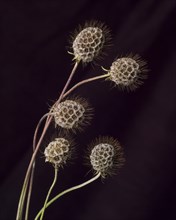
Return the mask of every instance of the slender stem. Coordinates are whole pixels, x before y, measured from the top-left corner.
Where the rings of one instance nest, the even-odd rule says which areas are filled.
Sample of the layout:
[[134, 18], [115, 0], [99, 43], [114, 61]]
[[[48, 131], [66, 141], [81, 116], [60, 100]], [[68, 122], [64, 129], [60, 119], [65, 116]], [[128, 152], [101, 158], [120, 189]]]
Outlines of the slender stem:
[[49, 118], [47, 117], [52, 116], [52, 113], [48, 112], [50, 113], [47, 113], [44, 115], [42, 117], [39, 121], [36, 127], [33, 138], [33, 150], [35, 150], [36, 142], [39, 129], [41, 125], [41, 124], [46, 117]]
[[[59, 198], [64, 195], [72, 191], [76, 190], [85, 186], [89, 184], [98, 179], [101, 175], [101, 173], [98, 173], [98, 174], [89, 180], [83, 183], [70, 188], [65, 190], [64, 191], [60, 193], [52, 199], [47, 203], [45, 209], [48, 207]], [[35, 220], [37, 220], [40, 216], [43, 211], [43, 207], [38, 213], [36, 217], [35, 216]]]
[[80, 61], [77, 61], [74, 66], [72, 71], [65, 85], [59, 98], [56, 102], [55, 105], [56, 105], [60, 102], [64, 95], [64, 94], [66, 91], [70, 83], [77, 68]]
[[79, 86], [89, 82], [104, 78], [109, 76], [109, 73], [103, 75], [101, 75], [87, 79], [81, 81], [76, 84], [63, 95], [63, 97], [67, 96], [68, 95], [74, 90], [79, 87]]
[[[27, 200], [26, 204], [25, 219], [26, 220], [28, 220], [28, 216], [30, 203], [31, 196], [33, 184], [34, 175], [35, 167], [35, 160], [32, 167], [32, 169], [30, 179], [29, 187], [28, 192]], [[35, 130], [35, 131], [33, 139], [33, 152], [35, 149], [37, 136], [39, 128], [41, 125], [41, 124], [46, 117], [48, 118], [51, 114], [50, 112], [48, 113], [47, 113], [44, 115], [42, 117], [39, 121]]]
[[28, 185], [26, 183], [24, 186], [24, 183], [21, 191], [19, 202], [18, 205], [17, 215], [16, 219], [23, 219], [19, 216], [22, 216], [22, 209], [24, 201], [24, 197], [25, 197]]
[[[29, 181], [31, 170], [32, 169], [35, 158], [40, 146], [46, 132], [51, 122], [52, 118], [52, 116], [50, 116], [46, 122], [45, 127], [44, 126], [43, 131], [37, 144], [34, 152], [33, 153], [29, 164], [28, 167], [25, 178], [24, 180], [22, 189], [19, 201], [17, 213], [16, 220], [22, 220], [23, 211], [25, 198], [26, 196], [26, 191]], [[61, 93], [61, 94], [55, 104], [56, 105], [61, 101], [66, 90], [69, 85], [74, 74], [78, 66], [79, 62], [80, 61], [77, 61], [74, 66], [70, 75]]]
[[22, 220], [23, 211], [25, 198], [26, 196], [26, 191], [28, 186], [31, 170], [34, 161], [37, 153], [39, 149], [41, 143], [46, 132], [48, 127], [49, 127], [49, 124], [51, 120], [49, 121], [48, 122], [44, 128], [38, 143], [36, 147], [34, 153], [33, 151], [32, 157], [29, 164], [26, 174], [23, 185], [22, 190], [20, 197], [20, 200], [19, 201], [17, 213], [16, 220]]
[[32, 172], [31, 173], [29, 186], [27, 198], [26, 207], [25, 216], [25, 220], [28, 220], [29, 211], [30, 203], [31, 196], [33, 183], [34, 176], [35, 162], [35, 160], [32, 167]]
[[52, 190], [53, 189], [55, 184], [57, 180], [58, 173], [58, 169], [55, 165], [55, 173], [53, 182], [50, 188], [46, 197], [44, 205], [42, 209], [42, 214], [41, 212], [40, 220], [44, 219], [43, 218], [47, 203]]

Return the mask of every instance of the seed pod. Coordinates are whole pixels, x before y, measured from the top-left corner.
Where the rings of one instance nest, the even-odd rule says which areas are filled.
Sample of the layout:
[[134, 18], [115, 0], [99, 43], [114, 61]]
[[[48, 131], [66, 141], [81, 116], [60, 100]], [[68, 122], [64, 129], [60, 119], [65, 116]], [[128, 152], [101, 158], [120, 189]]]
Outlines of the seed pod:
[[115, 139], [111, 137], [100, 137], [100, 138], [96, 140], [96, 141], [93, 145], [90, 155], [90, 162], [94, 171], [97, 173], [101, 173], [101, 175], [104, 179], [107, 175], [109, 175], [113, 174], [117, 167], [118, 169], [122, 167], [125, 161], [122, 148], [118, 141]]
[[139, 58], [139, 56], [135, 55], [137, 56], [125, 57], [116, 59], [112, 64], [109, 71], [109, 79], [114, 82], [115, 82], [115, 84], [121, 88], [126, 88], [132, 90], [136, 89], [137, 87], [143, 83], [143, 79], [147, 78], [146, 77], [146, 71], [147, 71], [145, 67], [146, 65], [146, 63]]
[[81, 130], [86, 125], [90, 122], [92, 114], [92, 107], [91, 109], [87, 101], [82, 98], [80, 98], [76, 97], [76, 98], [66, 100], [60, 103], [55, 107], [53, 108], [53, 112], [56, 125], [68, 130], [72, 130], [74, 131], [78, 129]]
[[45, 161], [48, 162], [49, 162], [58, 167], [63, 166], [65, 163], [66, 165], [67, 160], [70, 156], [70, 143], [67, 139], [63, 138], [56, 138], [52, 141], [51, 141], [45, 149], [44, 153], [45, 157]]
[[80, 60], [84, 63], [88, 63], [99, 57], [99, 55], [103, 54], [104, 48], [104, 47], [108, 46], [110, 38], [110, 34], [109, 31], [106, 26], [101, 23], [95, 22], [90, 22], [92, 23], [87, 23], [84, 28], [79, 31], [75, 37], [72, 44], [73, 52], [74, 55], [76, 60]]

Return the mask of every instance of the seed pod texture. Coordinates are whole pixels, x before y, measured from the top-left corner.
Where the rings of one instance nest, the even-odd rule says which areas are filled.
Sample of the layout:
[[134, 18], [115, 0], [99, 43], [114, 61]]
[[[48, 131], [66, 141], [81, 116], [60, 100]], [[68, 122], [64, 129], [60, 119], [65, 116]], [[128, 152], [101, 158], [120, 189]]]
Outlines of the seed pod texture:
[[110, 174], [110, 175], [116, 172], [116, 168], [118, 168], [118, 169], [123, 165], [125, 160], [123, 154], [123, 150], [121, 146], [117, 140], [111, 137], [99, 137], [101, 138], [97, 139], [93, 145], [92, 149], [90, 153], [90, 162], [94, 171], [97, 173], [101, 173], [101, 175], [103, 178]]
[[47, 162], [49, 162], [59, 167], [66, 163], [67, 159], [69, 155], [69, 151], [70, 145], [69, 141], [64, 138], [55, 138], [55, 140], [50, 142], [46, 148], [45, 149], [44, 154], [46, 159], [44, 160]]
[[145, 62], [140, 60], [138, 56], [133, 56], [135, 57], [125, 57], [116, 59], [112, 64], [110, 68], [109, 75], [110, 75], [109, 79], [114, 82], [115, 82], [115, 84], [122, 88], [125, 88], [133, 90], [139, 86], [144, 81], [142, 80], [146, 78], [145, 72], [146, 72], [145, 66]]
[[86, 124], [87, 125], [90, 122], [92, 109], [89, 105], [87, 101], [85, 99], [78, 97], [77, 97], [63, 101], [53, 108], [54, 119], [56, 124], [57, 125], [64, 129], [76, 131], [74, 130], [82, 130]]

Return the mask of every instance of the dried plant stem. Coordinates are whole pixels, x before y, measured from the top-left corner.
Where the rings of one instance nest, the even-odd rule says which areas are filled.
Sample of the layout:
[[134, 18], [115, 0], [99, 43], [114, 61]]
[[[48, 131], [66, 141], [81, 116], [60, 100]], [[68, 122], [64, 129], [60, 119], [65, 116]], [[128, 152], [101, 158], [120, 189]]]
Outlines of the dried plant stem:
[[[26, 204], [25, 219], [26, 220], [28, 219], [29, 208], [30, 204], [30, 200], [32, 191], [33, 181], [34, 176], [35, 164], [35, 160], [32, 167], [32, 169], [30, 178], [30, 182], [28, 192], [27, 200]], [[35, 151], [36, 141], [39, 128], [46, 117], [48, 118], [49, 115], [50, 117], [52, 113], [50, 112], [46, 114], [42, 116], [42, 117], [39, 121], [35, 130], [34, 136], [33, 139], [33, 151]]]
[[[48, 202], [45, 207], [44, 207], [40, 210], [35, 218], [35, 220], [38, 220], [43, 211], [43, 209], [46, 209], [48, 207], [54, 202], [62, 196], [72, 191], [76, 190], [85, 186], [89, 184], [98, 179], [101, 175], [101, 173], [98, 173], [97, 175], [87, 181], [83, 183], [70, 188], [65, 190], [64, 191], [60, 193]], [[39, 219], [41, 220], [41, 218]]]
[[[43, 131], [38, 142], [32, 155], [32, 157], [29, 164], [24, 181], [18, 205], [17, 215], [16, 216], [16, 220], [22, 220], [23, 211], [25, 198], [26, 197], [26, 193], [30, 177], [31, 169], [34, 167], [33, 164], [35, 160], [35, 158], [40, 146], [46, 132], [51, 122], [52, 118], [52, 116], [49, 116], [48, 120], [47, 120], [45, 125], [43, 129]], [[62, 99], [64, 94], [68, 87], [75, 72], [78, 66], [79, 62], [80, 61], [77, 61], [74, 66], [70, 75], [59, 97], [60, 98], [56, 101], [55, 105], [59, 103]]]
[[105, 78], [109, 76], [109, 73], [103, 75], [101, 75], [87, 79], [83, 80], [76, 84], [63, 95], [63, 98], [70, 94], [71, 92], [80, 86], [89, 82], [90, 82], [100, 79]]
[[25, 199], [26, 195], [26, 193], [29, 181], [31, 170], [33, 166], [33, 163], [34, 161], [39, 148], [44, 136], [49, 125], [48, 123], [47, 126], [48, 127], [45, 127], [39, 141], [37, 146], [36, 146], [35, 150], [32, 155], [32, 157], [27, 170], [25, 178], [22, 189], [19, 202], [18, 207], [17, 213], [16, 220], [22, 220], [24, 204]]
[[44, 219], [43, 218], [47, 203], [52, 190], [53, 189], [55, 184], [57, 180], [58, 173], [58, 169], [56, 165], [55, 167], [54, 170], [55, 168], [55, 173], [53, 182], [47, 194], [44, 204], [40, 218], [40, 220]]
[[35, 160], [32, 167], [32, 172], [31, 173], [29, 186], [27, 199], [26, 206], [25, 216], [25, 220], [28, 220], [29, 211], [30, 203], [31, 196], [33, 183], [34, 176], [35, 164]]

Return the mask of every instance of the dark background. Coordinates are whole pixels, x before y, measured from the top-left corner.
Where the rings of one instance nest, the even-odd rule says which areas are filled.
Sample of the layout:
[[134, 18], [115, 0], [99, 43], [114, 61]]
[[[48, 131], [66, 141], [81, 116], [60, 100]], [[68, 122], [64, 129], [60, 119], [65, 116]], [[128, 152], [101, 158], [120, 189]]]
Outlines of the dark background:
[[[159, 219], [176, 220], [176, 214], [176, 73], [176, 0], [156, 1], [152, 0], [134, 1], [130, 0], [98, 1], [89, 0], [73, 1], [0, 1], [0, 74], [1, 122], [0, 161], [0, 220], [15, 220], [18, 201], [22, 184], [32, 151], [32, 140], [35, 127], [41, 116], [48, 111], [48, 107], [57, 99], [73, 65], [72, 56], [67, 53], [70, 35], [79, 24], [84, 24], [86, 20], [94, 19], [102, 21], [112, 30], [114, 45], [106, 58], [93, 68], [90, 64], [84, 68], [80, 65], [72, 85], [80, 80], [103, 73], [101, 65], [108, 69], [116, 56], [126, 55], [130, 52], [139, 54], [148, 64], [149, 71], [148, 78], [142, 86], [134, 92], [130, 93], [113, 88], [108, 82], [101, 81], [88, 84], [76, 90], [76, 94], [89, 99], [95, 110], [95, 115], [91, 125], [76, 136], [77, 148], [77, 159], [62, 170], [59, 174], [58, 182], [53, 194], [89, 179], [92, 175], [87, 172], [91, 169], [83, 165], [84, 161], [83, 155], [88, 144], [99, 135], [108, 135], [116, 137], [124, 147], [126, 164], [118, 175], [101, 182], [100, 180], [84, 188], [62, 198], [46, 211], [45, 219], [100, 220], [146, 220]], [[42, 205], [48, 188], [52, 180], [54, 173], [52, 166], [44, 163], [42, 148], [37, 160], [37, 165], [30, 214], [30, 219], [34, 219], [35, 215]], [[49, 131], [45, 137], [49, 139], [51, 132]]]

